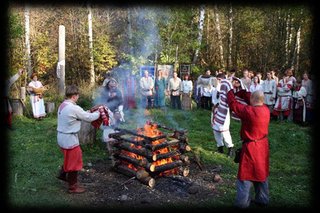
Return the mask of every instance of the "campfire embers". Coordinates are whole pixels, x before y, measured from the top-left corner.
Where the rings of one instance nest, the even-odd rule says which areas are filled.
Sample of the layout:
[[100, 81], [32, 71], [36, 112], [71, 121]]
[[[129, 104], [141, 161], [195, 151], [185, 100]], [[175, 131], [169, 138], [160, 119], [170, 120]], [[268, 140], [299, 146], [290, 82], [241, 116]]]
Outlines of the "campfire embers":
[[182, 130], [177, 130], [161, 125], [155, 123], [147, 122], [142, 129], [140, 128], [134, 131], [125, 129], [117, 128], [118, 132], [110, 134], [111, 138], [116, 139], [111, 144], [113, 151], [112, 155], [113, 157], [113, 168], [114, 170], [130, 177], [135, 177], [141, 182], [151, 187], [154, 187], [156, 177], [164, 176], [177, 175], [187, 176], [189, 173], [189, 166], [190, 162], [187, 155], [184, 154], [191, 150], [191, 149], [187, 142], [186, 131]]

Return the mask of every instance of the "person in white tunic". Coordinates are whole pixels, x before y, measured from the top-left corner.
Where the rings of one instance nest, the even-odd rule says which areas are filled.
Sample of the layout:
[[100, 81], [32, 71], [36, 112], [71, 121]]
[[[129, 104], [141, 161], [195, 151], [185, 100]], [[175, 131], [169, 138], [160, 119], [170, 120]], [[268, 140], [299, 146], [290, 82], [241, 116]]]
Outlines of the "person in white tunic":
[[304, 72], [302, 81], [302, 85], [306, 90], [307, 94], [305, 99], [306, 105], [306, 122], [310, 123], [311, 122], [312, 122], [313, 113], [314, 105], [313, 85], [312, 81], [309, 77], [309, 74], [306, 72]]
[[249, 89], [249, 92], [253, 93], [254, 91], [261, 90], [262, 92], [262, 87], [260, 83], [260, 80], [258, 76], [254, 76], [256, 77], [253, 77], [253, 81]]
[[293, 88], [293, 83], [289, 78], [288, 76], [283, 76], [283, 77], [279, 82], [277, 86], [277, 97], [274, 108], [272, 113], [276, 120], [277, 119], [281, 118], [280, 116], [282, 115], [282, 120], [287, 120], [291, 112], [292, 106], [292, 93], [291, 89]]
[[8, 129], [13, 130], [15, 129], [12, 126], [12, 113], [13, 113], [11, 104], [9, 100], [9, 91], [11, 87], [19, 78], [23, 73], [24, 71], [24, 69], [20, 68], [18, 72], [14, 75], [13, 76], [6, 80], [4, 102], [5, 121], [5, 125]]
[[185, 75], [184, 78], [184, 79], [181, 84], [182, 100], [182, 109], [184, 109], [188, 110], [192, 109], [192, 101], [191, 96], [193, 88], [193, 84], [191, 80], [189, 79], [189, 75]]
[[[217, 144], [218, 152], [223, 153], [224, 145], [229, 149], [227, 154], [230, 158], [233, 154], [233, 150], [234, 144], [233, 144], [229, 128], [230, 126], [230, 112], [226, 97], [227, 91], [228, 88], [232, 88], [232, 84], [226, 79], [224, 74], [219, 74], [216, 76], [218, 82], [216, 88], [213, 89], [212, 96], [212, 102], [213, 106], [211, 116], [211, 123], [215, 140]], [[221, 83], [225, 84], [221, 87]]]
[[44, 117], [46, 116], [44, 101], [42, 92], [43, 92], [44, 87], [42, 83], [39, 80], [38, 82], [38, 77], [36, 73], [33, 73], [31, 76], [32, 81], [28, 84], [27, 90], [29, 91], [30, 95], [30, 100], [32, 108], [33, 116], [36, 119], [40, 120]]
[[140, 80], [140, 89], [142, 97], [141, 99], [141, 103], [143, 108], [152, 108], [153, 106], [153, 94], [154, 84], [154, 80], [153, 78], [149, 76], [149, 72], [146, 70], [144, 71], [144, 75]]
[[75, 85], [71, 85], [66, 88], [65, 94], [66, 98], [60, 105], [58, 109], [57, 116], [57, 142], [60, 149], [64, 156], [64, 162], [62, 167], [57, 178], [64, 181], [68, 182], [69, 186], [68, 189], [69, 193], [81, 193], [85, 191], [85, 189], [78, 185], [78, 171], [82, 170], [83, 165], [82, 158], [82, 151], [79, 142], [78, 133], [81, 127], [81, 120], [89, 122], [95, 121], [100, 117], [100, 113], [97, 111], [92, 113], [88, 111], [84, 111], [80, 106], [76, 104], [79, 98], [79, 89]]
[[305, 99], [307, 95], [307, 90], [302, 86], [302, 82], [300, 78], [298, 78], [294, 87], [293, 96], [293, 121], [296, 123], [301, 124], [305, 124], [306, 120], [306, 104]]
[[171, 107], [174, 109], [181, 109], [181, 101], [180, 97], [181, 85], [181, 80], [178, 76], [177, 72], [174, 72], [173, 75], [172, 79], [171, 77], [168, 83], [167, 93], [170, 94]]
[[272, 76], [271, 71], [267, 71], [267, 77], [265, 81], [264, 81], [262, 85], [262, 89], [264, 93], [264, 102], [268, 107], [270, 111], [270, 113], [272, 113], [276, 98], [276, 83], [274, 79], [272, 79]]
[[204, 108], [202, 109], [207, 109], [211, 110], [212, 106], [211, 100], [212, 88], [216, 86], [216, 78], [212, 76], [211, 75], [211, 71], [208, 69], [204, 75], [200, 75], [197, 80], [197, 90], [199, 90], [200, 99], [199, 97], [199, 99], [200, 103], [198, 103], [199, 107]]

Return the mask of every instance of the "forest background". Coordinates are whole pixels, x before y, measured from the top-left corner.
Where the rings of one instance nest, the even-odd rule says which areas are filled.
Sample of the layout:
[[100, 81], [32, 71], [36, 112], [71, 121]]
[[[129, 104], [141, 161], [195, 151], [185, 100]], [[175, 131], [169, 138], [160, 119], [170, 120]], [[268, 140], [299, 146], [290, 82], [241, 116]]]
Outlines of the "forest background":
[[25, 86], [32, 72], [37, 72], [42, 83], [48, 86], [55, 94], [57, 77], [56, 71], [58, 60], [58, 47], [59, 25], [64, 25], [66, 34], [65, 74], [66, 84], [86, 84], [92, 86], [101, 85], [106, 73], [116, 71], [119, 76], [128, 69], [133, 74], [137, 74], [141, 65], [170, 64], [177, 70], [180, 64], [190, 64], [193, 77], [203, 74], [205, 69], [209, 67], [213, 72], [219, 69], [227, 71], [233, 68], [237, 69], [236, 75], [241, 76], [241, 70], [245, 68], [264, 73], [268, 70], [277, 69], [280, 76], [286, 67], [294, 67], [295, 77], [301, 76], [304, 71], [311, 71], [311, 58], [312, 54], [314, 17], [309, 4], [244, 5], [240, 4], [197, 4], [181, 6], [177, 5], [142, 5], [134, 4], [129, 7], [125, 7], [117, 5], [98, 4], [70, 6], [51, 3], [44, 5], [28, 5], [10, 4], [9, 10], [8, 58], [9, 75], [16, 73], [19, 67], [25, 67], [28, 72], [11, 89], [11, 96], [15, 97], [19, 96], [20, 86]]

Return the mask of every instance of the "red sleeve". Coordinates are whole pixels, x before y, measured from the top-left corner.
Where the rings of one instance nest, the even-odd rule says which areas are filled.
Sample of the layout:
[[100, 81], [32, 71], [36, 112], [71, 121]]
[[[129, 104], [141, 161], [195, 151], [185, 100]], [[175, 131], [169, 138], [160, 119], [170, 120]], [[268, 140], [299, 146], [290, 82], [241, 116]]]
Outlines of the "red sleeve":
[[250, 104], [250, 100], [251, 92], [247, 92], [246, 90], [241, 90], [237, 92], [236, 91], [235, 96], [236, 96], [244, 100], [248, 105]]
[[247, 105], [242, 104], [235, 99], [235, 95], [233, 91], [234, 90], [230, 90], [227, 94], [227, 101], [230, 109], [241, 119], [242, 119], [242, 116], [243, 118], [241, 111], [242, 113], [245, 109], [245, 108]]

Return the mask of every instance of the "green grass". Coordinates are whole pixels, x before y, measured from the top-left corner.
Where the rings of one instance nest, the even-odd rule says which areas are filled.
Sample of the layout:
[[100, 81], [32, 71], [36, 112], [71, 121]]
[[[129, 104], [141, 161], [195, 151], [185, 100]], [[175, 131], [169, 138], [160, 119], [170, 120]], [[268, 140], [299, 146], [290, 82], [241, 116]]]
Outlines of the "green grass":
[[[68, 207], [77, 205], [76, 201], [61, 188], [61, 184], [54, 178], [59, 167], [63, 162], [63, 157], [56, 141], [56, 117], [54, 113], [40, 122], [27, 117], [14, 117], [13, 123], [16, 130], [8, 132], [8, 182], [7, 187], [9, 204], [13, 207]], [[311, 150], [312, 140], [309, 127], [302, 127], [289, 122], [272, 122], [269, 127], [270, 159], [270, 175], [269, 179], [270, 191], [270, 207], [310, 207], [312, 196], [312, 161]], [[223, 184], [219, 185], [219, 197], [206, 205], [216, 207], [229, 207], [233, 205], [235, 194], [235, 183], [238, 165], [225, 155], [216, 153], [216, 147], [210, 122], [210, 111], [196, 109], [189, 111], [174, 110], [168, 109], [164, 111], [155, 109], [151, 110], [151, 115], [143, 117], [144, 110], [132, 110], [131, 115], [126, 114], [126, 123], [121, 127], [126, 128], [133, 128], [137, 127], [149, 119], [172, 128], [188, 130], [189, 143], [192, 148], [200, 157], [204, 164], [222, 165], [221, 177], [225, 180]], [[100, 140], [102, 132], [98, 131], [97, 140], [90, 146], [82, 146], [84, 164], [106, 157], [104, 147]], [[230, 128], [232, 137], [236, 147], [241, 145], [239, 133], [241, 124], [232, 119]]]

